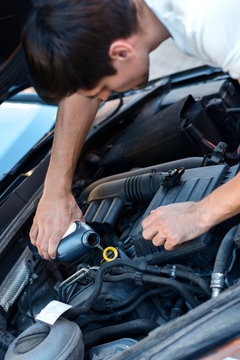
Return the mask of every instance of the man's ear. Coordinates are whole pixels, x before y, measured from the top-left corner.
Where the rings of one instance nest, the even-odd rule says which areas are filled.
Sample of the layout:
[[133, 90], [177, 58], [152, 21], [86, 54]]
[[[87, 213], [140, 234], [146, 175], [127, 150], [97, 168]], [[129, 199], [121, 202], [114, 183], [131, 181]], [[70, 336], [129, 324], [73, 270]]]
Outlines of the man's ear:
[[112, 42], [109, 49], [109, 56], [114, 62], [114, 60], [125, 61], [131, 60], [135, 55], [135, 51], [131, 44], [124, 40], [116, 40]]

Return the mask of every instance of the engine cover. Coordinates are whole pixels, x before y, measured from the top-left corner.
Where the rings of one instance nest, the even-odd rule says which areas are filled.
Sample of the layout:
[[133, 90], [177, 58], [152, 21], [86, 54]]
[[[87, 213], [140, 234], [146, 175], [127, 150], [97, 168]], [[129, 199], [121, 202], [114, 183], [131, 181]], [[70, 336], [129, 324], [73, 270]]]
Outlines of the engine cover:
[[[203, 253], [208, 248], [207, 257], [211, 256], [211, 253], [215, 253], [217, 249], [217, 233], [214, 229], [206, 233], [191, 241], [181, 244], [171, 251], [166, 251], [163, 246], [157, 247], [153, 245], [151, 241], [145, 240], [142, 236], [142, 228], [141, 224], [143, 219], [150, 214], [151, 211], [161, 206], [188, 201], [198, 201], [200, 200], [209, 194], [216, 188], [233, 178], [239, 170], [239, 165], [231, 167], [224, 165], [216, 165], [214, 166], [204, 167], [186, 170], [178, 184], [172, 188], [168, 188], [162, 185], [156, 193], [144, 214], [133, 229], [130, 235], [134, 244], [137, 257], [146, 257], [151, 254], [151, 260], [154, 262], [154, 258], [157, 263], [163, 263], [178, 260], [189, 255]], [[209, 250], [209, 245], [214, 243]]]

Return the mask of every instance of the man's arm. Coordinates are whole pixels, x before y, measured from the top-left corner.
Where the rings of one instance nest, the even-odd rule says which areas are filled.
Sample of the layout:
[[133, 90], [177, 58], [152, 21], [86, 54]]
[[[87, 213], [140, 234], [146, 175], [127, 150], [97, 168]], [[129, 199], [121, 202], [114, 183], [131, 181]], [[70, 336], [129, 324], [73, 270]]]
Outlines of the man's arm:
[[68, 227], [73, 221], [82, 219], [82, 213], [77, 204], [71, 192], [72, 181], [77, 161], [82, 147], [95, 115], [100, 103], [99, 98], [91, 99], [82, 96], [77, 93], [67, 98], [66, 98], [59, 104], [52, 152], [50, 162], [45, 181], [43, 194], [39, 203], [30, 233], [31, 243], [37, 246], [40, 255], [46, 259], [55, 258], [57, 247], [63, 235]]
[[142, 223], [143, 229], [143, 237], [148, 240], [152, 240], [153, 244], [156, 246], [164, 245], [167, 250], [172, 250], [175, 246], [179, 244], [195, 238], [207, 231], [212, 227], [217, 224], [239, 213], [240, 213], [240, 172], [231, 180], [214, 191], [209, 196], [198, 202], [189, 202], [172, 204], [158, 208], [152, 211], [149, 216], [144, 219]]

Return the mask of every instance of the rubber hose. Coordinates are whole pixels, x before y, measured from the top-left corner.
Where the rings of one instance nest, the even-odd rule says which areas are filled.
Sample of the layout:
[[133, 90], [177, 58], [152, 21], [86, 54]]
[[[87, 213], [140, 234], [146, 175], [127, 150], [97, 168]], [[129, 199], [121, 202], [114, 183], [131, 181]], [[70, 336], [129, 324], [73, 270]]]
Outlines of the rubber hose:
[[138, 336], [143, 335], [147, 335], [151, 331], [158, 327], [159, 325], [158, 323], [152, 320], [146, 319], [138, 319], [130, 321], [121, 324], [108, 326], [106, 327], [89, 332], [83, 335], [83, 341], [86, 348], [90, 348], [99, 344], [101, 344], [108, 339], [108, 341], [128, 337]]
[[87, 199], [91, 191], [97, 186], [104, 183], [125, 178], [131, 177], [133, 176], [146, 174], [152, 172], [164, 172], [170, 170], [168, 169], [183, 167], [186, 169], [201, 167], [202, 166], [203, 158], [201, 157], [191, 157], [165, 163], [138, 169], [114, 175], [107, 177], [101, 179], [96, 181], [83, 190], [80, 197], [82, 200]]
[[[129, 296], [125, 299], [121, 301], [115, 302], [112, 304], [111, 305], [111, 309], [116, 310], [124, 307], [130, 304], [144, 292], [147, 291], [146, 287], [139, 287], [141, 288], [137, 288], [131, 292]], [[104, 312], [104, 314], [107, 310], [107, 307], [103, 305], [95, 303], [94, 303], [92, 307], [94, 310], [100, 312]]]
[[[176, 277], [179, 277], [193, 282], [199, 286], [210, 298], [211, 296], [211, 292], [206, 282], [196, 274], [176, 268], [175, 273]], [[172, 271], [171, 269], [167, 268], [162, 268], [160, 272], [168, 275], [171, 275]]]
[[193, 297], [186, 289], [184, 286], [184, 284], [182, 284], [176, 280], [166, 278], [152, 275], [144, 274], [143, 274], [142, 278], [143, 282], [156, 284], [160, 285], [164, 285], [171, 286], [177, 289], [180, 293], [188, 302], [193, 308], [197, 306], [198, 305], [194, 298]]
[[142, 175], [129, 177], [101, 184], [95, 187], [91, 192], [88, 198], [89, 202], [96, 201], [118, 197], [125, 200], [135, 202], [143, 202], [150, 201], [156, 193], [159, 188], [160, 187], [165, 174], [158, 172], [156, 173], [149, 173]]
[[226, 268], [231, 255], [234, 247], [235, 246], [234, 241], [234, 237], [239, 226], [240, 225], [236, 225], [227, 232], [222, 241], [218, 250], [214, 265], [213, 273], [225, 273]]
[[[192, 296], [188, 291], [185, 285], [187, 285], [182, 283], [178, 281], [171, 278], [167, 278], [163, 277], [146, 274], [146, 275], [142, 274], [142, 280], [151, 283], [150, 279], [151, 275], [154, 283], [156, 284], [170, 286], [176, 288], [182, 295], [189, 302], [191, 306], [196, 307], [197, 305], [196, 301], [194, 300]], [[106, 276], [106, 280], [110, 282], [118, 282], [126, 280], [135, 280], [136, 273], [125, 273], [125, 274], [114, 276]]]
[[[178, 265], [175, 265], [171, 267], [171, 268], [167, 266], [157, 268], [153, 266], [147, 266], [147, 271], [151, 273], [159, 275], [161, 274], [165, 274], [171, 276], [174, 271], [174, 276], [182, 278], [191, 281], [195, 283], [210, 297], [211, 295], [210, 289], [204, 279], [200, 278], [199, 276], [192, 272], [186, 270], [178, 269]], [[175, 268], [173, 271], [173, 267]]]
[[[114, 282], [119, 282], [130, 279], [129, 273], [125, 273], [125, 274], [113, 276], [109, 275], [104, 276], [105, 281]], [[186, 283], [182, 284], [187, 291], [192, 292], [199, 295], [202, 295], [202, 290], [195, 286], [194, 286]], [[162, 285], [165, 286], [169, 287], [170, 284], [171, 286], [171, 279], [168, 278], [169, 282]], [[160, 279], [164, 279], [168, 280], [165, 278], [158, 276]], [[175, 279], [176, 283], [180, 283], [177, 279], [176, 281]], [[179, 293], [179, 290], [178, 291]]]
[[116, 266], [124, 266], [128, 267], [133, 268], [140, 271], [144, 271], [145, 267], [145, 264], [140, 265], [142, 264], [135, 263], [131, 260], [127, 260], [117, 259], [112, 262], [106, 263], [100, 267], [98, 271], [97, 272], [94, 289], [92, 293], [89, 297], [87, 301], [82, 305], [77, 306], [70, 309], [65, 313], [65, 316], [70, 319], [73, 319], [79, 316], [79, 315], [87, 313], [90, 309], [93, 303], [99, 295], [102, 289], [104, 272], [109, 269]]
[[[131, 312], [144, 300], [148, 297], [162, 292], [162, 289], [154, 289], [148, 291], [139, 297], [136, 301], [126, 308], [109, 314], [99, 315], [93, 315], [79, 321], [78, 323], [81, 329], [92, 322], [99, 322], [106, 321], [124, 316]], [[180, 293], [188, 302], [192, 307], [196, 307], [198, 304], [188, 291], [185, 289], [184, 285], [173, 279], [162, 278], [158, 276], [148, 275], [143, 274], [142, 279], [144, 281], [160, 285], [166, 285], [171, 286], [177, 289]], [[135, 280], [135, 274], [130, 273], [126, 274], [127, 278], [130, 279]]]
[[133, 303], [129, 306], [121, 310], [115, 311], [113, 313], [101, 315], [92, 315], [80, 320], [77, 322], [81, 329], [82, 329], [91, 323], [108, 321], [114, 319], [118, 320], [123, 317], [127, 315], [135, 310], [137, 306], [147, 298], [154, 295], [158, 295], [163, 290], [159, 289], [152, 289], [143, 294]]
[[176, 269], [176, 276], [182, 278], [186, 279], [195, 283], [210, 297], [211, 297], [211, 292], [208, 285], [207, 284], [204, 279], [201, 278], [195, 274], [181, 270]]

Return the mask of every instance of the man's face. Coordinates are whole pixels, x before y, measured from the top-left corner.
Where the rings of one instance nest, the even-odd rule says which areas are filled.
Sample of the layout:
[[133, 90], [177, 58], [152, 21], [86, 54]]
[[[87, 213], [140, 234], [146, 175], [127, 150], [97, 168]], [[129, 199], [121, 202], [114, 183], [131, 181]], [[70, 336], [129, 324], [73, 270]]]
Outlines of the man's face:
[[123, 92], [132, 89], [139, 89], [144, 87], [147, 85], [149, 73], [149, 59], [148, 55], [143, 59], [135, 59], [130, 63], [112, 63], [117, 72], [115, 75], [108, 76], [103, 78], [95, 88], [91, 90], [79, 90], [79, 94], [89, 97], [98, 97], [102, 100], [106, 101], [112, 92]]

